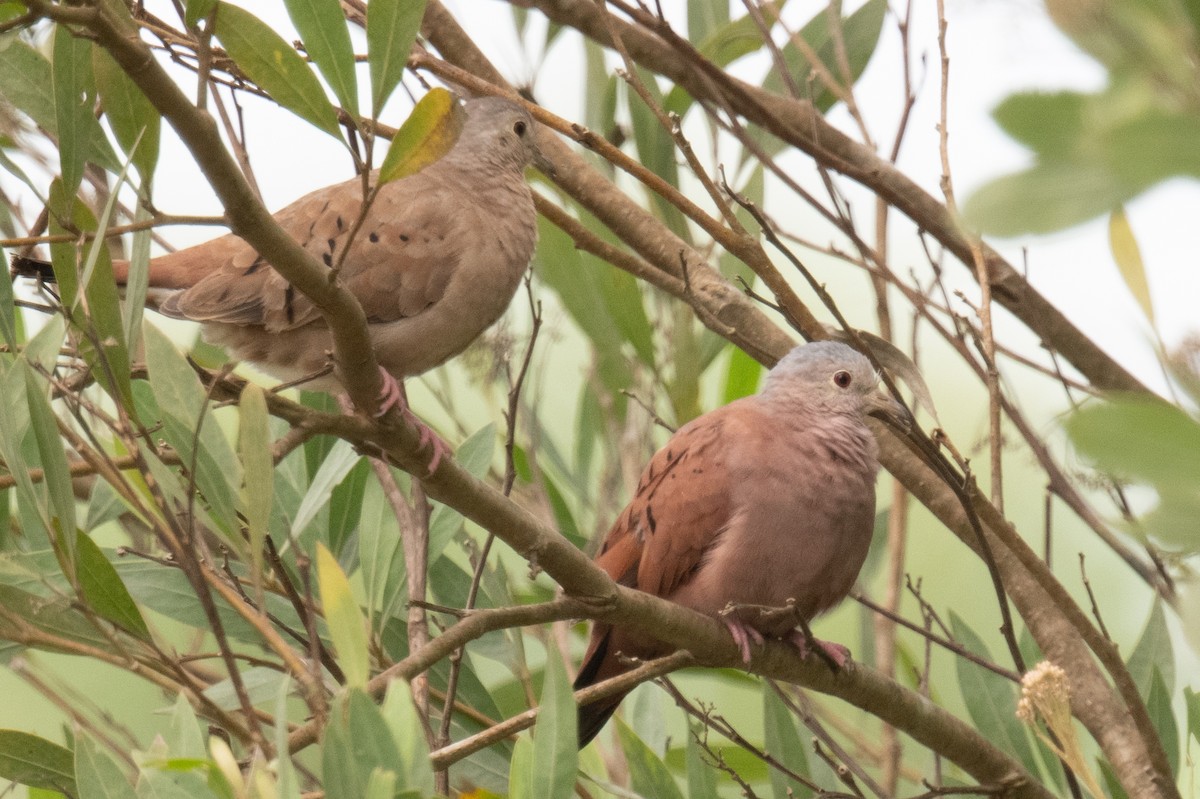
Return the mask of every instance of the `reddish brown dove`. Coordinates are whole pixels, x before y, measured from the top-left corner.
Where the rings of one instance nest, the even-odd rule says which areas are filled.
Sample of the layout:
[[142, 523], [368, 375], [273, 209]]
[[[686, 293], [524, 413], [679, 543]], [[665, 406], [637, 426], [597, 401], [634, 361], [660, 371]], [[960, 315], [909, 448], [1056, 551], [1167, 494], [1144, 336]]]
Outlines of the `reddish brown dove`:
[[[397, 380], [433, 368], [460, 352], [499, 318], [510, 302], [531, 259], [536, 240], [536, 215], [524, 172], [531, 163], [550, 169], [534, 142], [534, 122], [523, 108], [502, 98], [482, 98], [465, 102], [467, 117], [459, 139], [446, 156], [417, 173], [382, 186], [358, 230], [353, 230], [363, 204], [362, 181], [356, 178], [315, 191], [279, 211], [274, 218], [298, 243], [329, 267], [341, 263], [339, 280], [361, 303], [384, 381], [383, 411], [398, 403], [408, 412]], [[297, 380], [328, 369], [332, 346], [330, 332], [316, 307], [277, 273], [248, 243], [232, 234], [151, 260], [149, 305], [165, 315], [202, 322], [205, 338], [282, 380]], [[16, 272], [45, 276], [45, 267], [28, 259], [13, 259]], [[327, 375], [304, 384], [309, 389], [338, 390], [336, 377]], [[125, 281], [127, 262], [113, 264], [119, 282]], [[423, 437], [433, 435], [421, 424]]]
[[[795, 348], [770, 371], [761, 394], [736, 401], [685, 424], [653, 457], [641, 476], [635, 495], [607, 535], [596, 562], [617, 582], [722, 619], [749, 664], [751, 641], [762, 643], [765, 637], [791, 639], [805, 656], [809, 640], [796, 628], [837, 604], [850, 591], [867, 554], [874, 522], [877, 445], [864, 417], [882, 413], [906, 425], [909, 412], [878, 389], [878, 377], [867, 358], [843, 343], [817, 342]], [[671, 647], [632, 631], [597, 622], [575, 686], [576, 690], [630, 670], [621, 657], [646, 659], [670, 653]], [[580, 746], [594, 738], [623, 698], [617, 695], [579, 708]], [[813, 639], [840, 666], [849, 655], [845, 647]], [[794, 612], [759, 613], [794, 603]]]

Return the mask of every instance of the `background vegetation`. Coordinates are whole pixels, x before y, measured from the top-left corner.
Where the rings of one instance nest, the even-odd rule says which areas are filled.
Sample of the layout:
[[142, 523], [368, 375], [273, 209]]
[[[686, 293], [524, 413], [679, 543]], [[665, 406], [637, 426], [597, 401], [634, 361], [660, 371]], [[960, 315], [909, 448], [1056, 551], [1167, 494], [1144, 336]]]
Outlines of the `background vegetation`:
[[[1200, 541], [1200, 347], [1193, 338], [1158, 350], [1163, 374], [1151, 388], [1073, 323], [980, 235], [1048, 234], [1101, 216], [1127, 290], [1155, 331], [1156, 309], [1125, 205], [1168, 178], [1198, 176], [1200, 12], [1193, 2], [1047, 2], [1046, 12], [1106, 78], [1094, 90], [1012, 95], [994, 119], [1031, 153], [1029, 167], [957, 197], [947, 103], [954, 19], [930, 4], [688, 3], [659, 8], [611, 0], [525, 0], [504, 11], [530, 71], [569, 49], [579, 70], [546, 78], [585, 99], [533, 92], [554, 177], [536, 176], [541, 239], [529, 283], [502, 324], [454, 363], [412, 384], [416, 407], [456, 448], [455, 460], [427, 480], [413, 430], [340, 415], [328, 396], [279, 392], [192, 337], [141, 311], [142, 284], [118, 301], [110, 258], [132, 257], [136, 276], [152, 250], [209, 236], [224, 221], [210, 196], [238, 218], [239, 232], [328, 309], [341, 358], [363, 340], [319, 265], [282, 254], [256, 187], [277, 205], [301, 192], [286, 181], [334, 168], [329, 183], [382, 158], [393, 128], [430, 83], [470, 93], [513, 91], [489, 59], [496, 42], [437, 1], [288, 0], [283, 4], [0, 1], [0, 231], [5, 252], [50, 254], [61, 282], [55, 288], [0, 281], [0, 660], [0, 778], [33, 797], [381, 797], [447, 794], [532, 796], [1055, 795], [1166, 798], [1195, 794], [1200, 715], [1194, 647], [1200, 636], [1194, 568]], [[587, 561], [667, 428], [756, 389], [763, 370], [800, 338], [822, 337], [851, 325], [891, 342], [926, 372], [918, 429], [905, 441], [879, 428], [884, 467], [876, 543], [855, 596], [817, 630], [850, 645], [860, 666], [838, 675], [772, 645], [745, 672], [720, 624], [615, 587]], [[588, 617], [647, 627], [690, 652], [647, 665], [618, 722], [577, 756], [569, 676], [581, 654]], [[866, 68], [892, 77], [891, 117], [863, 104], [854, 88]], [[912, 175], [897, 166], [903, 148], [937, 151], [940, 171]], [[909, 127], [917, 100], [939, 105], [938, 129]], [[938, 36], [914, 47], [913, 27], [938, 25]], [[285, 176], [263, 173], [269, 156], [288, 158]], [[346, 385], [351, 397], [370, 397], [363, 374]]]

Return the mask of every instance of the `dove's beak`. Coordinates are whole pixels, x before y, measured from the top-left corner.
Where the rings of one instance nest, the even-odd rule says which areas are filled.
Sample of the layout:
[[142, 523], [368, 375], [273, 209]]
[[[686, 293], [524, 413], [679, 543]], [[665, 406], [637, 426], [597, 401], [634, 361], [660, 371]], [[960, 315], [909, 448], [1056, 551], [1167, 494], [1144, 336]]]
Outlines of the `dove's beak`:
[[557, 170], [554, 164], [549, 160], [535, 140], [532, 148], [532, 164], [547, 177], [552, 179], [556, 176]]
[[877, 390], [866, 396], [866, 410], [867, 414], [881, 419], [903, 432], [908, 432], [914, 423], [913, 415], [898, 400], [881, 390]]

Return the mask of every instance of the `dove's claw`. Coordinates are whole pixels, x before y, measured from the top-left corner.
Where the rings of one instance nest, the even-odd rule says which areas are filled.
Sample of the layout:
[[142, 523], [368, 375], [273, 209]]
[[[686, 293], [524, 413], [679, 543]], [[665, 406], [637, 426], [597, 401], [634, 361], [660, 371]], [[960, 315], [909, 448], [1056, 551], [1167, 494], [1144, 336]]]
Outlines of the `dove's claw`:
[[374, 418], [381, 418], [394, 407], [399, 407], [404, 411], [408, 410], [406, 396], [402, 386], [390, 373], [381, 366], [379, 368], [382, 384], [378, 400], [379, 406]]
[[[380, 418], [393, 409], [397, 409], [409, 424], [417, 429], [419, 436], [418, 449], [423, 449], [428, 446], [432, 453], [425, 477], [432, 476], [440, 464], [443, 457], [448, 458], [453, 454], [449, 445], [411, 410], [403, 384], [381, 366], [379, 370], [383, 385], [378, 398], [379, 406], [374, 418]], [[342, 408], [349, 413], [353, 410], [348, 400], [342, 402]]]
[[824, 659], [837, 669], [842, 669], [851, 658], [849, 649], [839, 644], [811, 637], [802, 630], [794, 630], [789, 639], [797, 649], [802, 658], [807, 658], [809, 654], [816, 654]]
[[744, 664], [749, 665], [751, 660], [750, 643], [751, 639], [760, 646], [765, 642], [762, 634], [756, 629], [747, 625], [732, 615], [726, 615], [721, 618], [722, 622], [726, 625], [739, 649]]

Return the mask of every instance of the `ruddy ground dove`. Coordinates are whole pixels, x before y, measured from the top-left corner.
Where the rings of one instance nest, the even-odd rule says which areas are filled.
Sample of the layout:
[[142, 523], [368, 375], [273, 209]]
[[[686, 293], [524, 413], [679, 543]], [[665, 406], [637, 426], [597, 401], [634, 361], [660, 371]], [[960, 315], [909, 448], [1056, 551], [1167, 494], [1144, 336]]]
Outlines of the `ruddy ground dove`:
[[[417, 173], [383, 185], [357, 231], [354, 226], [363, 206], [363, 187], [359, 177], [318, 190], [279, 210], [274, 219], [309, 252], [330, 267], [340, 263], [339, 281], [362, 305], [384, 381], [383, 410], [399, 403], [407, 410], [397, 379], [424, 372], [459, 353], [504, 313], [530, 261], [536, 241], [536, 215], [524, 171], [532, 163], [550, 170], [534, 141], [534, 122], [523, 108], [502, 98], [481, 98], [465, 102], [467, 117], [459, 139], [445, 156]], [[167, 315], [202, 322], [205, 338], [278, 378], [293, 381], [323, 371], [329, 364], [331, 335], [317, 308], [273, 269], [247, 242], [231, 234], [150, 261], [148, 305]], [[46, 277], [45, 264], [20, 257], [13, 262], [16, 272]], [[328, 374], [305, 384], [309, 389], [338, 390], [337, 378]], [[128, 263], [114, 263], [118, 282], [124, 282]]]
[[[615, 581], [722, 619], [749, 664], [751, 641], [762, 643], [765, 637], [789, 639], [806, 655], [810, 641], [797, 627], [837, 604], [850, 591], [867, 554], [874, 522], [877, 445], [864, 417], [882, 413], [906, 425], [909, 412], [878, 389], [878, 377], [867, 358], [843, 343], [819, 342], [796, 347], [770, 370], [763, 391], [706, 414], [681, 427], [644, 469], [634, 497], [608, 533], [596, 561]], [[633, 630], [596, 622], [575, 689], [591, 685], [629, 670], [627, 658], [651, 658], [669, 653], [671, 647]], [[623, 698], [618, 695], [579, 707], [580, 746], [594, 738]], [[845, 647], [811, 639], [840, 666], [849, 655]], [[794, 612], [762, 612], [791, 605]]]

